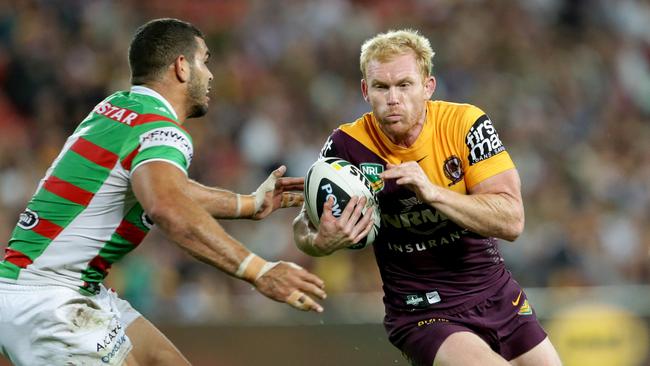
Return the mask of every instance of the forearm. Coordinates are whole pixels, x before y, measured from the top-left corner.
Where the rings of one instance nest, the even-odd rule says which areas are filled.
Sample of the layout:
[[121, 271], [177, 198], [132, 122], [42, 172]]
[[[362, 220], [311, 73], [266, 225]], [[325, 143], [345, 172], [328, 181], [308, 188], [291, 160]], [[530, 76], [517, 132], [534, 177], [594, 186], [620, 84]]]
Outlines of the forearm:
[[177, 199], [172, 209], [167, 210], [155, 211], [151, 215], [153, 220], [170, 239], [194, 257], [231, 275], [235, 275], [242, 261], [250, 254], [249, 250], [225, 232], [221, 226], [205, 211], [190, 201], [188, 196], [187, 200]]
[[230, 219], [248, 217], [253, 214], [254, 208], [254, 198], [250, 195], [240, 195], [234, 192], [218, 188], [208, 187], [190, 179], [188, 186], [188, 194], [193, 201], [197, 203], [213, 217], [219, 219]]
[[294, 219], [293, 226], [294, 241], [295, 241], [297, 247], [307, 255], [318, 257], [330, 254], [326, 252], [322, 249], [314, 245], [317, 235], [317, 231], [310, 222], [306, 214], [304, 205], [303, 208], [298, 216]]
[[520, 201], [506, 193], [491, 193], [468, 195], [463, 195], [447, 189], [434, 187], [439, 190], [436, 201], [429, 204], [446, 216], [452, 221], [460, 226], [478, 234], [488, 237], [495, 237], [510, 241], [514, 240], [523, 232], [524, 220], [524, 213], [523, 206]]

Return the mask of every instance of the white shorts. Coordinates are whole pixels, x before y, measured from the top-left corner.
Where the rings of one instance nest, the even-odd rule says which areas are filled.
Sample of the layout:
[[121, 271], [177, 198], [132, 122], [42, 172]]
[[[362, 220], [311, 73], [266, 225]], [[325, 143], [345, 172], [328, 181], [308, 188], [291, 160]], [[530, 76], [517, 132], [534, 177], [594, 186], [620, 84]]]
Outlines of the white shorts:
[[115, 292], [102, 286], [99, 295], [85, 296], [70, 288], [58, 286], [27, 286], [4, 283], [0, 283], [0, 352], [7, 356], [15, 366], [63, 365], [67, 366], [88, 365], [122, 365], [127, 355], [133, 347], [125, 332], [127, 327], [141, 315], [126, 301], [118, 298]]

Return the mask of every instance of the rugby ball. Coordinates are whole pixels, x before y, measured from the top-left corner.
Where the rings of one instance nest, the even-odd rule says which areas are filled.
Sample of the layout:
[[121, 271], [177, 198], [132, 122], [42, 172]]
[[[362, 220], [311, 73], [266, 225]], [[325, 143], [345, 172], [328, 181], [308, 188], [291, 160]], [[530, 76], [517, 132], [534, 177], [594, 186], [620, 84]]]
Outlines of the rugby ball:
[[335, 217], [339, 217], [352, 196], [365, 196], [367, 200], [363, 213], [373, 215], [374, 225], [366, 238], [348, 248], [353, 249], [361, 249], [373, 243], [378, 233], [380, 226], [380, 213], [375, 193], [370, 182], [356, 166], [345, 160], [337, 158], [325, 158], [317, 161], [311, 166], [305, 178], [304, 192], [306, 211], [311, 222], [317, 229], [323, 212], [323, 206], [329, 197], [334, 197], [334, 203], [332, 212]]

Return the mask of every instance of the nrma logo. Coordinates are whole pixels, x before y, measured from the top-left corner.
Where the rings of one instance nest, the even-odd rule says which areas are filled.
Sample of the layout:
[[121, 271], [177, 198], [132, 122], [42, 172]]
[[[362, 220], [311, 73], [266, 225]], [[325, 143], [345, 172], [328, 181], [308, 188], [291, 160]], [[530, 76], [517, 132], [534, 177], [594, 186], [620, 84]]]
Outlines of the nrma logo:
[[429, 235], [445, 227], [449, 224], [448, 218], [443, 214], [436, 210], [427, 208], [422, 210], [415, 210], [407, 212], [403, 212], [398, 214], [382, 213], [381, 215], [382, 227], [389, 227], [406, 230], [413, 233], [423, 235]]

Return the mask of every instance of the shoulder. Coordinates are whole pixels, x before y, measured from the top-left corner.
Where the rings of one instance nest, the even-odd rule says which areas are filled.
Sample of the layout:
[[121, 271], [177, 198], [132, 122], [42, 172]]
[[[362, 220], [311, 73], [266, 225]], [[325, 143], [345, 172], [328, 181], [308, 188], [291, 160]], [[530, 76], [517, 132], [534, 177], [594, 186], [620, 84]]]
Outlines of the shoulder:
[[428, 101], [428, 109], [434, 113], [432, 113], [434, 117], [448, 121], [471, 121], [472, 123], [485, 114], [483, 110], [474, 105], [466, 103], [460, 103], [445, 101], [436, 101]]
[[[161, 122], [169, 123], [173, 125], [180, 126], [174, 116], [170, 115], [168, 110], [151, 101], [151, 98], [144, 98], [135, 93], [120, 91], [109, 96], [102, 101], [93, 108], [93, 112], [99, 115], [109, 119], [131, 127], [136, 127], [152, 123]], [[144, 129], [149, 129], [149, 125]]]
[[355, 121], [341, 124], [335, 131], [342, 131], [351, 134], [364, 133], [368, 133], [369, 129], [372, 125], [373, 116], [372, 112], [368, 112], [363, 115], [357, 119]]
[[355, 141], [363, 141], [368, 140], [368, 136], [372, 133], [372, 113], [366, 113], [355, 121], [347, 123], [343, 123], [333, 130], [327, 139], [318, 157], [334, 157], [347, 158], [347, 151], [350, 145]]

